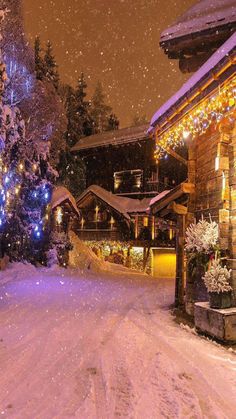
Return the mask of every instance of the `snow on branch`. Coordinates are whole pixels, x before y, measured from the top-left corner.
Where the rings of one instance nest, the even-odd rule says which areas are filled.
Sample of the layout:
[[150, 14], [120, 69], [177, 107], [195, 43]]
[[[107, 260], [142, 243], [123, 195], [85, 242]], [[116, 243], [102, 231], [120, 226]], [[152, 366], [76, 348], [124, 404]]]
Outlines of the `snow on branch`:
[[208, 253], [215, 250], [216, 245], [217, 246], [219, 234], [218, 229], [218, 224], [212, 220], [208, 221], [202, 218], [198, 223], [194, 223], [190, 225], [186, 232], [186, 239], [185, 250], [190, 253], [197, 253], [201, 252]]
[[228, 292], [232, 291], [232, 288], [229, 283], [231, 274], [231, 270], [228, 270], [226, 266], [221, 266], [220, 260], [218, 259], [214, 259], [216, 260], [213, 260], [210, 268], [205, 274], [203, 277], [204, 282], [209, 293], [210, 292], [219, 293], [224, 292]]

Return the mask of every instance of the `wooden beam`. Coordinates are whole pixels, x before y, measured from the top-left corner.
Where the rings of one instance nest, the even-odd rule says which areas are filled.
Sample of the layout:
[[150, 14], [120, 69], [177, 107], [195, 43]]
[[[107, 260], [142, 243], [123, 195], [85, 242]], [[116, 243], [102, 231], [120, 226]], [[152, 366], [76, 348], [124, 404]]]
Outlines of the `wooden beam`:
[[177, 202], [173, 202], [168, 206], [171, 211], [179, 215], [186, 215], [187, 213], [187, 207], [184, 206], [180, 204], [175, 203]]
[[195, 184], [193, 183], [187, 182], [185, 182], [181, 184], [182, 190], [183, 192], [187, 194], [191, 194], [195, 193]]
[[180, 58], [179, 63], [179, 67], [181, 72], [184, 73], [188, 73], [195, 72], [208, 60], [215, 50], [213, 51], [208, 45], [208, 49], [206, 51], [199, 55], [192, 55], [194, 56]]
[[165, 208], [174, 201], [179, 198], [183, 195], [186, 194], [190, 194], [194, 193], [195, 189], [195, 185], [193, 183], [185, 182], [176, 187], [176, 188], [172, 190], [165, 196], [159, 201], [158, 201], [151, 206], [151, 211], [154, 216], [157, 212], [159, 212]]
[[148, 247], [147, 249], [145, 245], [144, 247], [143, 254], [143, 272], [146, 272], [147, 264], [150, 253], [151, 246], [149, 242]]
[[180, 215], [186, 215], [187, 213], [187, 207], [183, 205], [179, 204], [174, 201], [173, 200], [167, 207], [161, 211], [160, 215], [161, 217], [165, 216], [169, 213], [171, 212]]
[[176, 272], [175, 295], [175, 305], [176, 307], [180, 307], [184, 305], [184, 246], [185, 224], [185, 216], [181, 215], [178, 215], [177, 223], [176, 246]]
[[168, 207], [164, 208], [163, 210], [161, 210], [159, 214], [160, 218], [164, 218], [166, 216], [173, 211]]
[[186, 165], [186, 166], [188, 165], [188, 161], [180, 155], [173, 150], [168, 148], [168, 149], [165, 150], [166, 152], [177, 160]]

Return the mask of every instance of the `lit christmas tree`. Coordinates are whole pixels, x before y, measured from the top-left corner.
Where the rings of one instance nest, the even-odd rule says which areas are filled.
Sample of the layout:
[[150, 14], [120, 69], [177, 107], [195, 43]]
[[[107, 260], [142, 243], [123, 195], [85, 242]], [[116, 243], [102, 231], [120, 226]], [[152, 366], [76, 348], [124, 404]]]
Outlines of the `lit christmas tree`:
[[[11, 72], [8, 80], [5, 64], [0, 50], [0, 218], [1, 240], [1, 251], [2, 255], [5, 253], [9, 255], [11, 260], [27, 260], [33, 262], [45, 260], [45, 253], [49, 245], [49, 219], [50, 203], [52, 188], [52, 182], [56, 174], [48, 163], [47, 156], [47, 152], [42, 153], [38, 150], [37, 143], [27, 138], [25, 132], [25, 124], [20, 111], [15, 105], [18, 101], [15, 99], [23, 87], [16, 85], [16, 93], [11, 82]], [[12, 92], [10, 99], [7, 93], [9, 90], [9, 85]], [[14, 63], [14, 71], [18, 70]], [[15, 84], [18, 79], [14, 77]], [[21, 92], [21, 98], [25, 95]]]

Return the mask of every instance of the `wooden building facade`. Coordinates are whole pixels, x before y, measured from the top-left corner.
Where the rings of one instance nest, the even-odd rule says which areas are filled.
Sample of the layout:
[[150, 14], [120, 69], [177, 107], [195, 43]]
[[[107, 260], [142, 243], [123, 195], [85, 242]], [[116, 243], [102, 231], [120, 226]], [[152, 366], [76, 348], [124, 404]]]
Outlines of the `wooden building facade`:
[[[94, 249], [98, 248], [102, 250], [109, 247], [111, 251], [122, 253], [122, 249], [126, 248], [126, 253], [131, 256], [131, 266], [143, 270], [152, 271], [158, 278], [161, 274], [157, 266], [161, 266], [160, 259], [166, 260], [166, 248], [173, 262], [171, 272], [165, 261], [162, 263], [164, 276], [175, 275], [175, 230], [164, 221], [150, 214], [150, 205], [155, 202], [171, 189], [186, 179], [187, 174], [186, 153], [186, 148], [182, 147], [176, 161], [175, 152], [166, 156], [158, 166], [154, 157], [155, 145], [155, 139], [148, 134], [148, 125], [141, 126], [121, 129], [87, 137], [82, 139], [72, 148], [72, 152], [82, 158], [86, 167], [86, 180], [87, 188], [77, 201], [77, 205], [81, 213], [81, 220], [77, 223], [76, 232], [78, 236]], [[134, 260], [139, 262], [132, 266]]]
[[187, 184], [175, 194], [172, 192], [164, 198], [162, 203], [152, 207], [152, 213], [172, 219], [174, 218], [177, 224], [178, 235], [177, 254], [177, 301], [183, 304], [184, 288], [186, 279], [186, 296], [185, 300], [186, 310], [192, 315], [195, 301], [202, 297], [200, 290], [196, 289], [193, 278], [185, 272], [184, 253], [184, 241], [185, 229], [190, 223], [203, 217], [209, 220], [209, 216], [219, 224], [219, 243], [228, 260], [228, 266], [232, 268], [232, 284], [235, 294], [236, 290], [236, 226], [235, 222], [236, 208], [236, 178], [235, 174], [236, 166], [236, 113], [235, 109], [236, 97], [236, 33], [234, 33], [205, 63], [162, 108], [158, 110], [152, 119], [150, 130], [156, 138], [156, 156], [157, 160], [177, 144], [184, 141], [188, 148], [188, 177]]
[[50, 263], [57, 260], [61, 266], [67, 266], [69, 259], [69, 252], [71, 249], [71, 245], [69, 235], [71, 230], [74, 230], [78, 224], [81, 217], [80, 212], [78, 208], [75, 200], [71, 193], [63, 186], [56, 186], [53, 190], [50, 206], [51, 206], [50, 224], [51, 236], [51, 240], [54, 246], [54, 249], [52, 249], [52, 261], [48, 261]]
[[[155, 140], [147, 134], [148, 125], [141, 126], [121, 129], [91, 136], [83, 138], [72, 148], [72, 154], [78, 154], [83, 160], [86, 167], [86, 187], [93, 185], [97, 185], [119, 196], [127, 196], [139, 199], [146, 197], [153, 197], [164, 190], [173, 188], [186, 178], [187, 172], [187, 168], [182, 158], [177, 163], [171, 154], [157, 166], [154, 158]], [[185, 150], [182, 150], [182, 154], [185, 155]]]
[[[150, 206], [170, 192], [165, 190], [154, 198], [144, 198], [141, 200], [122, 196], [118, 196], [97, 185], [92, 185], [84, 191], [77, 201], [77, 205], [79, 209], [81, 216], [74, 229], [79, 238], [87, 242], [88, 245], [94, 249], [98, 249], [103, 256], [109, 256], [106, 252], [107, 248], [112, 253], [116, 252], [123, 253], [125, 248], [126, 256], [130, 256], [130, 262], [132, 267], [150, 272], [152, 270], [157, 276], [159, 272], [156, 268], [154, 259], [158, 259], [158, 254], [162, 254], [164, 259], [163, 249], [168, 249], [168, 254], [172, 251], [174, 259], [175, 249], [175, 229], [152, 215], [150, 214]], [[134, 266], [134, 258], [138, 263]], [[167, 268], [166, 276], [170, 275]], [[172, 272], [176, 271], [174, 266]], [[161, 252], [156, 249], [163, 250]]]
[[79, 210], [77, 206], [75, 198], [71, 194], [68, 189], [63, 186], [56, 186], [53, 190], [51, 201], [51, 225], [53, 231], [64, 232], [68, 234], [71, 229], [72, 229], [74, 224], [78, 223], [81, 217]]

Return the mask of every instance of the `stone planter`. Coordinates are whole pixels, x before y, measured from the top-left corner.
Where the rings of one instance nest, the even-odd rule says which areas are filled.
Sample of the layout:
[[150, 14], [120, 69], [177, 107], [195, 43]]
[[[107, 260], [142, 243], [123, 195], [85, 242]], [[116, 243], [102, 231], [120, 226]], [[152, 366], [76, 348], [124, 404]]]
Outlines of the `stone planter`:
[[232, 295], [231, 291], [227, 292], [222, 292], [218, 293], [214, 292], [209, 292], [209, 299], [210, 307], [212, 308], [221, 309], [230, 308], [232, 304]]
[[186, 292], [186, 296], [185, 305], [186, 311], [189, 315], [193, 315], [194, 313], [194, 303], [197, 302], [204, 302], [209, 301], [209, 295], [206, 288], [204, 281], [202, 279], [205, 273], [205, 269], [203, 265], [199, 263], [197, 265], [193, 270], [189, 266], [188, 268], [187, 275]]

